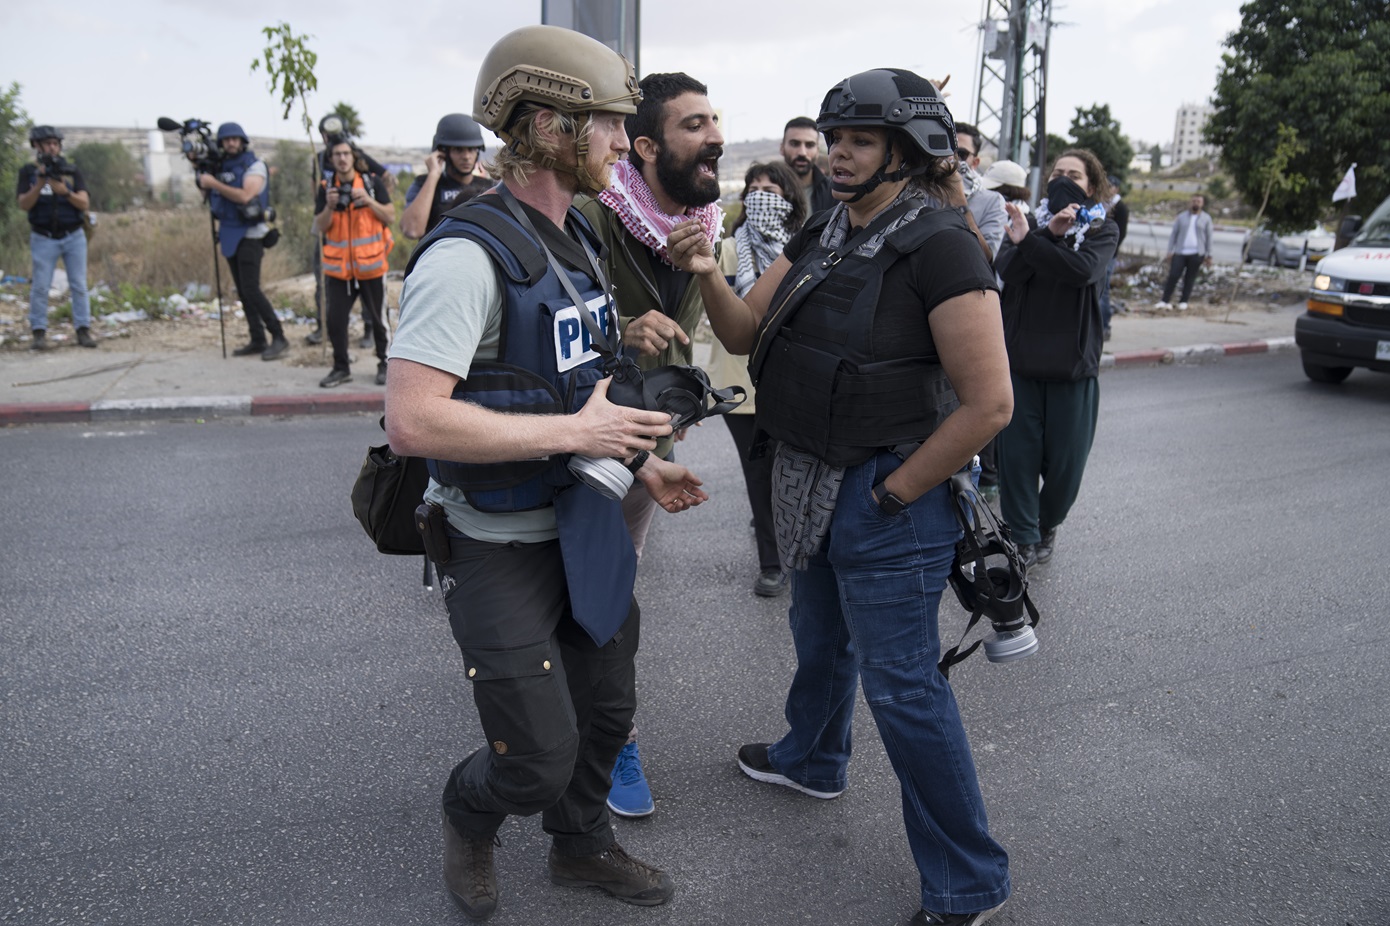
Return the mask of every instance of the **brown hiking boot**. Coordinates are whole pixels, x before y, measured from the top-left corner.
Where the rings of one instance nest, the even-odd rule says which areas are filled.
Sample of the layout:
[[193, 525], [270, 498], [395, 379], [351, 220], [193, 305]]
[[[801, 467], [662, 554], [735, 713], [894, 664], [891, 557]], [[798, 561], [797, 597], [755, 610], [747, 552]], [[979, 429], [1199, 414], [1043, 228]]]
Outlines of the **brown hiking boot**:
[[548, 862], [552, 884], [575, 887], [600, 887], [616, 898], [635, 905], [654, 906], [667, 902], [674, 895], [674, 883], [665, 872], [631, 856], [616, 841], [603, 852], [596, 855], [577, 857], [561, 856], [551, 847]]
[[496, 908], [498, 897], [493, 848], [501, 842], [494, 836], [484, 840], [475, 840], [460, 834], [445, 815], [443, 819], [444, 851], [443, 876], [446, 885], [456, 903], [471, 919], [482, 920], [492, 915]]

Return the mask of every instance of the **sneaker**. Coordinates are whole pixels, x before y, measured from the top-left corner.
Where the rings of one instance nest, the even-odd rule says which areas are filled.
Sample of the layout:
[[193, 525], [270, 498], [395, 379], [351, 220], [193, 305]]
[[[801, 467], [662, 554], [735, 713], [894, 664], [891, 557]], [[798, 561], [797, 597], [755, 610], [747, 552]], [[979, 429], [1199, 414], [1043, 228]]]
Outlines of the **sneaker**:
[[738, 765], [745, 774], [757, 781], [781, 785], [819, 799], [827, 800], [836, 798], [842, 794], [843, 790], [831, 792], [819, 791], [808, 788], [794, 781], [777, 771], [771, 764], [768, 757], [768, 744], [746, 744], [738, 750]]
[[603, 852], [596, 855], [576, 857], [560, 856], [552, 846], [547, 860], [552, 884], [570, 887], [599, 887], [618, 899], [640, 906], [655, 906], [666, 902], [674, 895], [674, 883], [665, 872], [629, 855], [616, 841]]
[[325, 377], [320, 381], [319, 385], [323, 388], [331, 388], [350, 381], [352, 377], [348, 370], [334, 369]]
[[268, 348], [266, 344], [262, 343], [251, 342], [243, 346], [232, 351], [233, 356], [241, 357], [264, 354]]
[[373, 347], [375, 342], [370, 330], [369, 328], [368, 330], [359, 341], [359, 349], [368, 350]]
[[288, 341], [282, 336], [274, 337], [269, 347], [261, 354], [261, 359], [265, 361], [271, 361], [279, 358], [289, 349]]
[[32, 329], [32, 341], [29, 349], [35, 351], [46, 351], [52, 349], [52, 344], [46, 339], [46, 329]]
[[787, 591], [787, 581], [778, 568], [762, 570], [753, 587], [755, 595], [762, 597], [779, 597]]
[[636, 818], [648, 816], [654, 812], [654, 804], [648, 783], [643, 771], [637, 742], [629, 742], [622, 748], [615, 762], [612, 774], [612, 785], [606, 802], [611, 812], [623, 817]]
[[1186, 311], [1189, 306], [1188, 302], [1179, 302], [1176, 307], [1180, 311]]
[[88, 327], [81, 327], [76, 330], [77, 344], [82, 347], [95, 349], [99, 346], [92, 336]]
[[317, 328], [305, 337], [306, 344], [311, 345], [317, 345], [322, 343], [324, 339], [324, 334], [322, 328]]
[[487, 919], [495, 910], [498, 897], [493, 848], [501, 843], [495, 835], [489, 839], [475, 840], [459, 833], [444, 815], [443, 822], [444, 852], [443, 863], [443, 880], [456, 904], [471, 918], [478, 920]]
[[965, 914], [940, 914], [922, 909], [911, 919], [909, 926], [978, 926], [988, 921], [1002, 908], [1002, 904], [983, 911]]
[[376, 377], [375, 381], [377, 386], [385, 386], [387, 381], [387, 364], [384, 360], [378, 363]]
[[1042, 532], [1041, 539], [1035, 548], [1036, 552], [1036, 560], [1038, 564], [1044, 564], [1050, 561], [1053, 555], [1056, 541], [1056, 528], [1052, 528]]

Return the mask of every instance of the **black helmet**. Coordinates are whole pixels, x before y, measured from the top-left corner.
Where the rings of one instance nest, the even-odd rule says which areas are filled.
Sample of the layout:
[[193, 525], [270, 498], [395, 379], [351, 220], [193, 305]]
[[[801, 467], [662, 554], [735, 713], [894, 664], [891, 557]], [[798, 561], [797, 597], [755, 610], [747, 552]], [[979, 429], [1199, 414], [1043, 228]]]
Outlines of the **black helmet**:
[[35, 125], [29, 130], [28, 139], [31, 146], [36, 146], [38, 142], [50, 139], [55, 139], [61, 142], [64, 137], [62, 133], [52, 126], [48, 125]]
[[438, 123], [432, 144], [433, 149], [444, 147], [484, 148], [481, 128], [478, 123], [468, 116], [460, 113], [445, 115]]
[[[909, 139], [921, 154], [931, 157], [948, 157], [954, 155], [956, 140], [954, 121], [936, 88], [930, 81], [912, 72], [899, 69], [875, 69], [850, 76], [833, 87], [824, 98], [816, 124], [829, 146], [831, 129], [843, 127], [896, 129]], [[865, 184], [856, 185], [832, 184], [832, 188], [844, 192], [855, 192], [855, 201], [886, 181], [897, 181], [925, 172], [926, 166], [909, 170], [900, 170], [889, 176], [882, 168]]]

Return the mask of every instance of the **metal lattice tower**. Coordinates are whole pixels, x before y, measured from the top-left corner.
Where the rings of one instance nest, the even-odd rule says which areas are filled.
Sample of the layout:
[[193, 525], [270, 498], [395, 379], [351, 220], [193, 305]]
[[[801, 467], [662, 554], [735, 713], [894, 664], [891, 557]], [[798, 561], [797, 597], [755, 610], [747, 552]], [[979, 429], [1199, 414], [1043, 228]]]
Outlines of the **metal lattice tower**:
[[985, 140], [998, 150], [997, 157], [1031, 166], [1030, 179], [1034, 189], [1045, 158], [1047, 53], [1052, 25], [1052, 0], [983, 0], [980, 28], [980, 68], [977, 84], [974, 122]]

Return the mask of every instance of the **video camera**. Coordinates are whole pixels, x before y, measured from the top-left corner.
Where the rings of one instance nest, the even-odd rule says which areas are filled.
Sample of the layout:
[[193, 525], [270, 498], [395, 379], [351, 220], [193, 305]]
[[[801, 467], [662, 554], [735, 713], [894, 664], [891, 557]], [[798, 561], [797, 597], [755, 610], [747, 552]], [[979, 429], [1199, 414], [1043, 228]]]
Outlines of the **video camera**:
[[217, 174], [220, 170], [225, 156], [214, 135], [214, 127], [209, 123], [195, 119], [190, 119], [181, 123], [167, 117], [158, 117], [157, 126], [163, 131], [176, 132], [180, 135], [182, 151], [187, 159], [193, 164], [195, 172]]
[[66, 174], [72, 174], [75, 169], [71, 163], [66, 161], [60, 152], [59, 154], [40, 154], [37, 159], [37, 163], [42, 167], [44, 176], [49, 177], [56, 177]]

